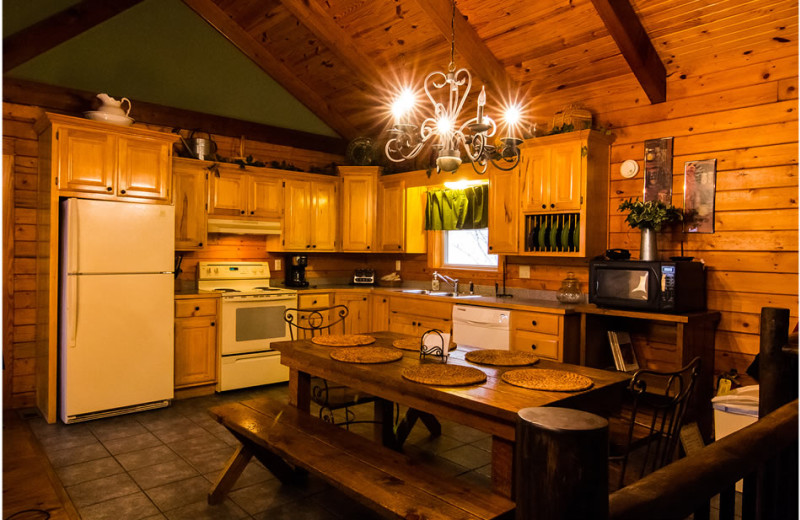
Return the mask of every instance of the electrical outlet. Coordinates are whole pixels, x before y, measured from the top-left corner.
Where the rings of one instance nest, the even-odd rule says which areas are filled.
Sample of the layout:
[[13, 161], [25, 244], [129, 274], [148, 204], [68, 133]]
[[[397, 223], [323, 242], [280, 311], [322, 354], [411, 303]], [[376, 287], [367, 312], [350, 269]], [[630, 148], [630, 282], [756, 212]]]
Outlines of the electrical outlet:
[[400, 271], [401, 269], [401, 262], [400, 260], [396, 260], [395, 263], [395, 269], [396, 271]]
[[530, 266], [528, 265], [520, 265], [519, 268], [519, 277], [522, 279], [529, 279], [530, 277]]
[[275, 267], [276, 272], [277, 271], [281, 270], [281, 260], [279, 259], [275, 259], [274, 263]]

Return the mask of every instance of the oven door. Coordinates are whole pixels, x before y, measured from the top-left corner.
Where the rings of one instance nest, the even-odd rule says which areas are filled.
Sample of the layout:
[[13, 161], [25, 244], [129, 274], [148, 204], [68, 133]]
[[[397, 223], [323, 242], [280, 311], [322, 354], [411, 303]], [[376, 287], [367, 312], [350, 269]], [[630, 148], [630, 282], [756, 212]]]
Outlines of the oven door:
[[297, 307], [297, 295], [287, 295], [286, 297], [265, 299], [255, 296], [234, 296], [222, 298], [221, 343], [221, 356], [270, 350], [270, 344], [275, 341], [290, 340], [289, 326], [284, 319], [284, 313], [286, 309]]

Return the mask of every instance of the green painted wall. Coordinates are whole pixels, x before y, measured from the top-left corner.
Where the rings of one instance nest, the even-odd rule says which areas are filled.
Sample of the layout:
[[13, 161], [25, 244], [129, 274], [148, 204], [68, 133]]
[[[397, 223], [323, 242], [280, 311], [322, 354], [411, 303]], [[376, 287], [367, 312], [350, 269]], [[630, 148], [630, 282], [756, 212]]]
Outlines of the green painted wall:
[[[10, 71], [10, 77], [94, 92], [105, 92], [117, 98], [126, 97], [158, 104], [329, 136], [339, 136], [179, 0], [147, 0]], [[135, 103], [130, 115], [136, 120]], [[4, 4], [4, 18], [10, 6]]]

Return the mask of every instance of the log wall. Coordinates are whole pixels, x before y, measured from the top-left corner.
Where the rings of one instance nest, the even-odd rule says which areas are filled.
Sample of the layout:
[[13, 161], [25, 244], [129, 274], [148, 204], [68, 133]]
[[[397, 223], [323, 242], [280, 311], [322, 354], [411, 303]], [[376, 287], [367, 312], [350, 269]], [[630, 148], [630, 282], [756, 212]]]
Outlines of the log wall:
[[[776, 42], [753, 53], [744, 48], [721, 55], [708, 53], [678, 67], [668, 67], [668, 101], [651, 106], [631, 78], [618, 78], [576, 88], [565, 88], [546, 100], [538, 99], [534, 111], [543, 120], [570, 103], [579, 103], [594, 112], [596, 125], [610, 129], [615, 136], [610, 171], [608, 247], [630, 249], [635, 257], [638, 253], [639, 231], [627, 229], [617, 208], [621, 199], [642, 194], [642, 172], [629, 181], [618, 174], [621, 162], [633, 158], [643, 166], [644, 140], [673, 136], [673, 203], [683, 206], [683, 165], [688, 160], [717, 158], [716, 233], [708, 234], [662, 233], [659, 239], [662, 256], [687, 255], [704, 260], [709, 270], [708, 288], [709, 308], [721, 311], [722, 317], [716, 339], [718, 372], [736, 368], [742, 373], [758, 351], [759, 315], [762, 306], [790, 308], [793, 328], [798, 318], [798, 183], [797, 46]], [[3, 188], [8, 221], [4, 228], [4, 253], [12, 265], [4, 277], [4, 293], [12, 304], [4, 316], [5, 383], [4, 406], [25, 407], [34, 405], [35, 245], [37, 142], [32, 122], [43, 112], [37, 107], [3, 103], [4, 153], [14, 156], [8, 185]], [[368, 265], [382, 274], [393, 271], [395, 257], [403, 260], [402, 276], [406, 280], [430, 280], [427, 255], [370, 255], [318, 254], [310, 256], [309, 278], [345, 278], [356, 268]], [[569, 270], [576, 273], [585, 291], [588, 276], [587, 261], [508, 257], [507, 286], [555, 291]], [[286, 161], [304, 169], [342, 160], [338, 156], [261, 143], [214, 135], [223, 156], [252, 155], [262, 161]], [[284, 256], [267, 254], [261, 238], [212, 236], [205, 251], [185, 254], [181, 279], [190, 282], [198, 260], [266, 260]], [[454, 272], [461, 280], [490, 285], [501, 280], [500, 273]], [[519, 278], [519, 265], [531, 265], [530, 279]]]

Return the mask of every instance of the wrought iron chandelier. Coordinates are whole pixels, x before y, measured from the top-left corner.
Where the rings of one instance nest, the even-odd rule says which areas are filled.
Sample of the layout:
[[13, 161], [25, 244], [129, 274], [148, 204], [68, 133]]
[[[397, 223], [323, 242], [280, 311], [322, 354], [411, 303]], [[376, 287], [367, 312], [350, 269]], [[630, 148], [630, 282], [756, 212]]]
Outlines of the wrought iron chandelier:
[[[476, 116], [457, 127], [459, 116], [471, 88], [472, 77], [466, 68], [456, 69], [454, 58], [455, 48], [455, 22], [456, 6], [453, 0], [451, 23], [451, 44], [450, 61], [447, 73], [436, 71], [427, 75], [423, 85], [425, 93], [434, 108], [434, 115], [425, 119], [419, 128], [409, 120], [414, 103], [414, 94], [409, 90], [402, 91], [391, 106], [395, 121], [385, 148], [386, 157], [393, 162], [400, 162], [416, 157], [430, 139], [438, 138], [432, 146], [436, 159], [437, 173], [441, 171], [455, 172], [462, 163], [462, 149], [478, 175], [485, 173], [490, 162], [498, 169], [509, 171], [519, 164], [521, 139], [511, 136], [502, 137], [498, 146], [490, 141], [497, 131], [497, 123], [485, 114], [486, 94], [484, 86], [478, 96]], [[506, 111], [505, 119], [510, 129], [519, 121], [520, 112], [515, 106]], [[446, 89], [446, 104], [435, 100], [430, 87], [436, 90]], [[465, 87], [462, 95], [460, 87]]]

